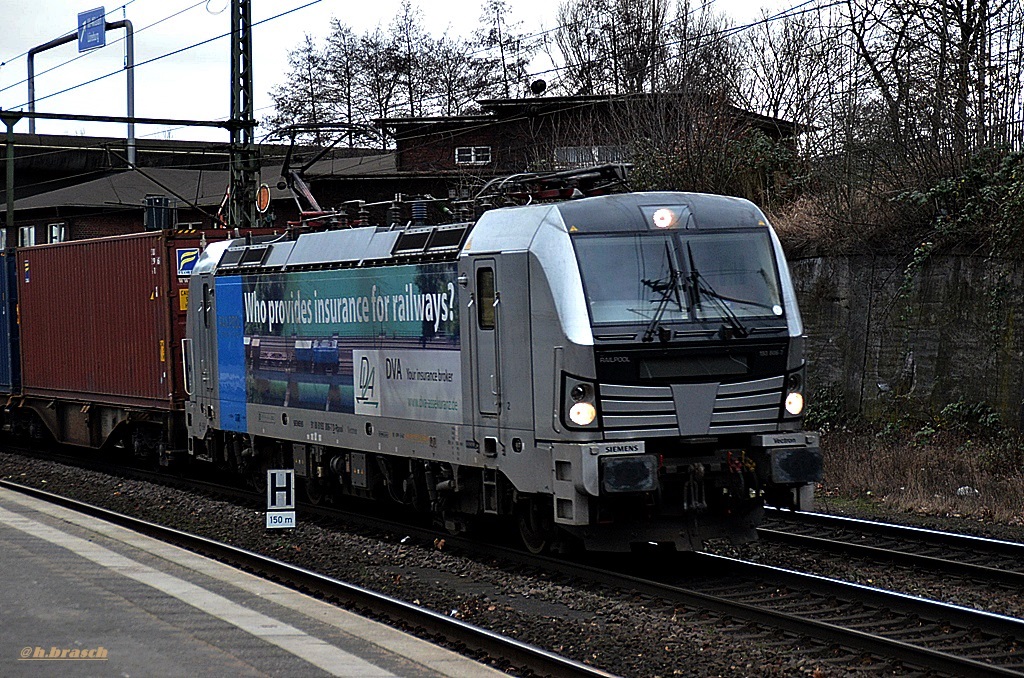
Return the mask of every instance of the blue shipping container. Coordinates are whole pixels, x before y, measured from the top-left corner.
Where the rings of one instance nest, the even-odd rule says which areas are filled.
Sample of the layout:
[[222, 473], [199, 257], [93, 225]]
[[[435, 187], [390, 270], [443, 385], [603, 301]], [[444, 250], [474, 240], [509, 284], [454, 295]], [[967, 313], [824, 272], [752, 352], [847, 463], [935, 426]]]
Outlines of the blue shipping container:
[[7, 393], [17, 391], [20, 386], [20, 362], [18, 324], [17, 319], [17, 259], [12, 251], [0, 251], [0, 392]]

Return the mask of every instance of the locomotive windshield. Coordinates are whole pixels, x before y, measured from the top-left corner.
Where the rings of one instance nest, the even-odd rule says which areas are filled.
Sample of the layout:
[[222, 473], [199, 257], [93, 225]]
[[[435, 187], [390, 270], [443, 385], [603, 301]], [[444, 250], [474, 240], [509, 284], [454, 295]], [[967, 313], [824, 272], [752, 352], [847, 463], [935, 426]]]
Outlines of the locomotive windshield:
[[593, 324], [634, 324], [639, 322], [718, 321], [736, 322], [740, 319], [783, 316], [780, 290], [770, 239], [766, 231], [696, 233], [674, 231], [580, 236], [573, 238]]

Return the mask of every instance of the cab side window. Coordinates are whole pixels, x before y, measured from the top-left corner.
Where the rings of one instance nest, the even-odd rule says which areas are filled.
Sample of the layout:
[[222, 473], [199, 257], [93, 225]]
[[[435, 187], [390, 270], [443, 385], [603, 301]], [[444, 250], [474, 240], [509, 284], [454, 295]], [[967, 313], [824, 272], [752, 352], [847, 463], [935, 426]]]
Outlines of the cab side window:
[[477, 314], [479, 328], [483, 330], [493, 330], [495, 326], [495, 297], [494, 272], [492, 268], [482, 268], [477, 270], [477, 291], [478, 295]]

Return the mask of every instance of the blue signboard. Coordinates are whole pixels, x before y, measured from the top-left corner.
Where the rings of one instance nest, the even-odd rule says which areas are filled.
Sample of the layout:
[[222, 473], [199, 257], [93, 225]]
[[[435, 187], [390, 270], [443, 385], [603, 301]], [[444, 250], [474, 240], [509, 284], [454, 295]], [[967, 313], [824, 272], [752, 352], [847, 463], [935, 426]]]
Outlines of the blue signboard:
[[82, 52], [105, 46], [105, 11], [103, 7], [99, 7], [78, 14], [78, 51]]

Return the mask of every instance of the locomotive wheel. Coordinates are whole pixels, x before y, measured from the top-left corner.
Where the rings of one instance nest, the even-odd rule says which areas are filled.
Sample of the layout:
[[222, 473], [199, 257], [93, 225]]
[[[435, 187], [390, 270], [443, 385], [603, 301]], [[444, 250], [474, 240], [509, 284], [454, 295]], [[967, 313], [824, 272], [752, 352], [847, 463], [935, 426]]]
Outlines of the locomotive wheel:
[[265, 468], [257, 465], [251, 469], [247, 475], [247, 484], [255, 491], [262, 494], [266, 492], [266, 473]]
[[245, 478], [248, 485], [254, 490], [259, 493], [265, 493], [267, 486], [267, 471], [270, 467], [267, 461], [263, 455], [254, 456], [249, 461], [245, 473]]
[[322, 504], [325, 498], [326, 492], [322, 484], [318, 479], [311, 477], [307, 477], [304, 482], [306, 497], [311, 504], [318, 505]]
[[551, 505], [549, 501], [529, 497], [521, 502], [517, 520], [520, 538], [527, 551], [535, 555], [539, 555], [551, 550], [552, 546], [556, 541], [557, 536], [553, 521]]

